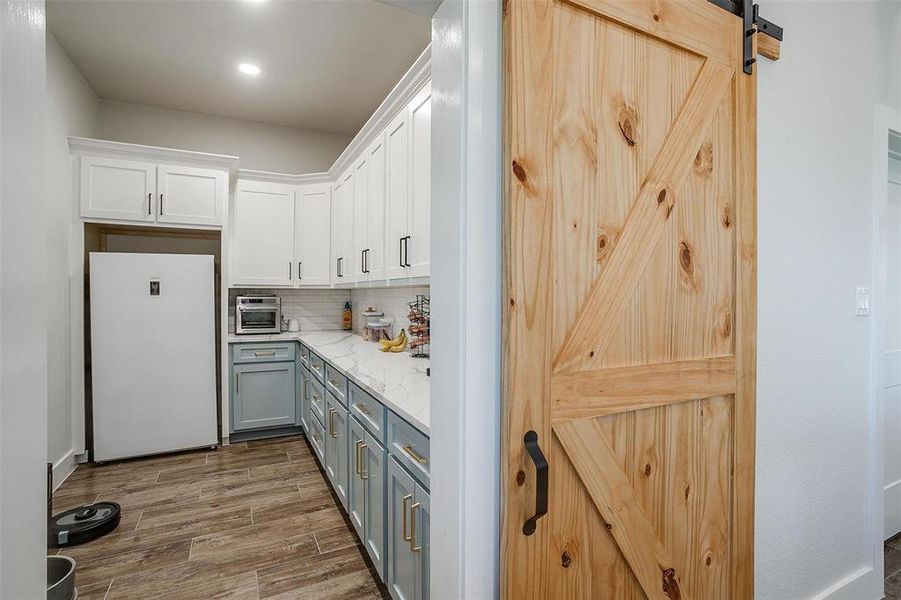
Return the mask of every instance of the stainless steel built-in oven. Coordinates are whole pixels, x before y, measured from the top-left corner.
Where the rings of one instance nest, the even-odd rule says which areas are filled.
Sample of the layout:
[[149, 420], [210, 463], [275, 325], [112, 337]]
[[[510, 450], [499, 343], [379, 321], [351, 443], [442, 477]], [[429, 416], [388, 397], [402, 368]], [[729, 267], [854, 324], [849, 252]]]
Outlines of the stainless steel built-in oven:
[[280, 300], [279, 296], [237, 296], [236, 301], [236, 314], [235, 325], [237, 334], [279, 333], [281, 329], [281, 321]]

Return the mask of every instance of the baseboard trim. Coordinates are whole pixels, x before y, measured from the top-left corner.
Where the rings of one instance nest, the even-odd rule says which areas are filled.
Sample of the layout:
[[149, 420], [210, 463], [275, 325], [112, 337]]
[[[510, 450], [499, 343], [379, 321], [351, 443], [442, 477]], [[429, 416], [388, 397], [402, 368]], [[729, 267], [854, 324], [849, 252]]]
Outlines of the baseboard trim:
[[873, 581], [877, 574], [872, 566], [862, 567], [833, 584], [823, 591], [813, 597], [813, 600], [880, 600], [883, 596], [883, 589], [882, 582]]
[[70, 450], [53, 465], [53, 490], [56, 491], [59, 487], [74, 471], [76, 467], [75, 457], [76, 455], [74, 450]]

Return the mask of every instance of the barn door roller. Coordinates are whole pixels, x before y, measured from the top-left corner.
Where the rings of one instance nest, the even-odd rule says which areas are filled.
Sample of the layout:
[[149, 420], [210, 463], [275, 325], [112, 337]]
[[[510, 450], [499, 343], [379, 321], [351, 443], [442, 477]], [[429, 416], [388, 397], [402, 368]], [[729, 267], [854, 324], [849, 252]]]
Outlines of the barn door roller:
[[753, 42], [753, 35], [758, 32], [769, 36], [781, 42], [783, 38], [783, 28], [759, 16], [759, 5], [753, 4], [752, 0], [707, 0], [711, 3], [743, 19], [743, 72], [750, 75], [753, 71], [753, 66], [756, 61]]

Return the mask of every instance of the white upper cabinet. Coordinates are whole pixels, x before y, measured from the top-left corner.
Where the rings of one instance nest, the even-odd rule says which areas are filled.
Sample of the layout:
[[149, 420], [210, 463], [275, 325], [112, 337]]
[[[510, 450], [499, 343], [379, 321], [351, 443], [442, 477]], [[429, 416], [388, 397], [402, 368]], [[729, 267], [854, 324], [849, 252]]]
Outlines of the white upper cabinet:
[[296, 218], [297, 222], [295, 243], [296, 259], [295, 281], [298, 286], [318, 286], [329, 285], [331, 281], [330, 231], [331, 227], [331, 192], [329, 184], [311, 184], [299, 187], [296, 193]]
[[366, 151], [368, 166], [368, 200], [366, 208], [366, 237], [365, 254], [366, 280], [379, 280], [385, 278], [384, 266], [385, 242], [385, 219], [386, 186], [385, 137], [381, 133]]
[[343, 213], [343, 192], [340, 180], [334, 184], [332, 191], [331, 222], [331, 235], [330, 244], [331, 250], [330, 273], [331, 283], [338, 286], [341, 282], [340, 273], [340, 264], [343, 252], [341, 244], [343, 229], [341, 222], [341, 216]]
[[221, 228], [228, 212], [230, 174], [237, 165], [237, 157], [233, 157], [75, 137], [69, 137], [69, 147], [77, 161], [78, 192], [81, 218], [98, 222], [118, 222], [175, 227]]
[[429, 83], [414, 96], [404, 111], [393, 120], [386, 132], [387, 168], [386, 197], [386, 278], [391, 279], [406, 277], [425, 277], [430, 275], [430, 221], [431, 100], [431, 89]]
[[82, 156], [81, 160], [80, 177], [80, 190], [81, 216], [90, 218], [150, 222], [155, 221], [157, 211], [156, 164], [141, 161], [101, 157]]
[[352, 222], [353, 240], [350, 268], [353, 281], [364, 281], [368, 279], [366, 265], [366, 256], [368, 247], [367, 226], [369, 195], [369, 172], [368, 155], [364, 152], [353, 168], [354, 193], [352, 214], [351, 218]]
[[276, 183], [239, 180], [233, 209], [234, 225], [232, 232], [231, 261], [232, 284], [236, 286], [277, 287], [293, 286], [296, 278], [295, 266], [295, 194], [296, 186]]
[[157, 190], [159, 199], [158, 222], [218, 226], [222, 226], [224, 209], [227, 203], [228, 191], [228, 178], [224, 171], [192, 167], [161, 165], [157, 167]]
[[342, 230], [340, 243], [342, 260], [340, 265], [341, 281], [342, 285], [353, 283], [356, 279], [354, 267], [355, 260], [353, 220], [354, 208], [354, 201], [357, 182], [354, 176], [354, 168], [350, 167], [342, 176], [342, 186], [343, 200], [341, 207], [339, 226]]
[[386, 163], [386, 204], [385, 227], [386, 234], [385, 247], [385, 276], [389, 279], [408, 276], [404, 258], [404, 245], [406, 241], [407, 227], [409, 176], [409, 139], [408, 114], [406, 110], [402, 110], [389, 125], [385, 133]]
[[410, 150], [410, 191], [408, 221], [408, 240], [405, 247], [406, 263], [412, 277], [424, 277], [430, 275], [430, 210], [431, 188], [431, 87], [429, 83], [414, 97], [409, 106]]

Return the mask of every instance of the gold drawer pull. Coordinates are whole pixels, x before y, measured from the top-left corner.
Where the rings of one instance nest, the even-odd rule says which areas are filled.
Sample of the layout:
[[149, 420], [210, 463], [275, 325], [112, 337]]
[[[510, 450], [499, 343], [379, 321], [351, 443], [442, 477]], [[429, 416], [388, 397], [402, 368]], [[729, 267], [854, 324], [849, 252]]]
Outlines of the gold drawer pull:
[[416, 546], [416, 528], [415, 511], [422, 505], [418, 502], [410, 505], [410, 521], [411, 525], [410, 530], [411, 530], [410, 539], [410, 549], [414, 552], [418, 552], [422, 550], [422, 545]]
[[369, 416], [371, 415], [371, 413], [364, 403], [355, 403], [355, 407], [358, 411], [364, 415]]
[[356, 466], [355, 471], [358, 476], [361, 475], [361, 459], [360, 455], [361, 451], [361, 446], [364, 442], [362, 440], [358, 440], [355, 444], [356, 448]]
[[333, 408], [329, 408], [329, 435], [333, 438], [337, 438], [337, 432], [335, 428], [334, 421], [334, 417], [337, 411]]
[[[365, 450], [368, 446], [364, 442], [360, 446], [360, 478], [364, 481], [368, 479], [368, 473], [363, 467], [365, 456]], [[365, 495], [364, 498], [365, 501]]]
[[275, 356], [275, 351], [255, 351], [254, 353], [256, 357], [271, 357]]
[[413, 538], [407, 534], [407, 521], [408, 507], [407, 503], [412, 499], [412, 494], [408, 494], [403, 497], [402, 502], [403, 506], [402, 507], [403, 520], [402, 521], [402, 534], [404, 541], [409, 541]]
[[424, 457], [419, 454], [413, 449], [412, 445], [408, 443], [403, 446], [404, 453], [405, 452], [415, 461], [420, 464], [428, 464], [428, 459]]

